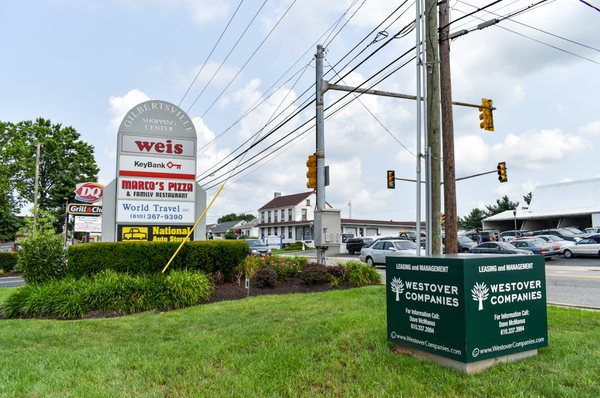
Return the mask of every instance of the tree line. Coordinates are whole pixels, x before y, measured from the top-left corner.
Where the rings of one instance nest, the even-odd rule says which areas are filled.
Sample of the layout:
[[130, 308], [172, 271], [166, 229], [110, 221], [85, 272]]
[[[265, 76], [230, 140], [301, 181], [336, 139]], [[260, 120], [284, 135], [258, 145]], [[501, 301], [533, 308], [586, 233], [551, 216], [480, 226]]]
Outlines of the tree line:
[[56, 123], [44, 118], [39, 118], [34, 121], [23, 121], [15, 123], [0, 121], [0, 242], [14, 241], [18, 232], [25, 224], [22, 216], [17, 215], [22, 211], [32, 207], [34, 200], [37, 143], [41, 144], [39, 163], [38, 190], [38, 209], [52, 213], [56, 232], [62, 232], [66, 201], [73, 202], [75, 187], [77, 183], [97, 180], [99, 170], [94, 157], [94, 147], [80, 139], [80, 135], [75, 128]]

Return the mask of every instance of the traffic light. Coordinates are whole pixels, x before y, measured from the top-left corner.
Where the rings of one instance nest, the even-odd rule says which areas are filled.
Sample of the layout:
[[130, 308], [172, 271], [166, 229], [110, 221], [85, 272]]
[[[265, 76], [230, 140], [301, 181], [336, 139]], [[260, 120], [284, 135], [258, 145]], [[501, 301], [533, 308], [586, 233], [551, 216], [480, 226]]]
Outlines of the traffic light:
[[317, 158], [316, 154], [311, 154], [308, 158], [306, 165], [308, 169], [306, 176], [308, 179], [306, 184], [307, 188], [316, 189], [317, 187]]
[[506, 162], [499, 162], [497, 166], [498, 178], [498, 179], [501, 183], [506, 182], [507, 182]]
[[479, 127], [487, 131], [494, 131], [493, 119], [492, 108], [493, 108], [492, 104], [492, 100], [488, 99], [482, 98], [482, 104], [480, 108], [479, 107], [480, 113], [479, 117], [482, 121]]
[[387, 188], [390, 189], [395, 189], [395, 171], [393, 170], [388, 170], [387, 173]]

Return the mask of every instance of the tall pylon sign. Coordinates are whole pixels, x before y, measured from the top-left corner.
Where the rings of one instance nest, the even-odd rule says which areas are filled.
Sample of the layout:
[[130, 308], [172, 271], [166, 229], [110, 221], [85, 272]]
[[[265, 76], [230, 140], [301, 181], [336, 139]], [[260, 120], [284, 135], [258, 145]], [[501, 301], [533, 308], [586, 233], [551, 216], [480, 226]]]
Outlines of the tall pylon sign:
[[[164, 101], [150, 100], [137, 105], [130, 109], [121, 122], [118, 132], [116, 177], [114, 191], [114, 228], [114, 241], [140, 240], [145, 241], [179, 242], [188, 234], [198, 215], [204, 210], [206, 202], [206, 194], [196, 182], [196, 152], [197, 142], [195, 128], [191, 119], [182, 109], [175, 105]], [[205, 224], [195, 232], [197, 239], [204, 239]], [[105, 231], [103, 224], [103, 236]]]

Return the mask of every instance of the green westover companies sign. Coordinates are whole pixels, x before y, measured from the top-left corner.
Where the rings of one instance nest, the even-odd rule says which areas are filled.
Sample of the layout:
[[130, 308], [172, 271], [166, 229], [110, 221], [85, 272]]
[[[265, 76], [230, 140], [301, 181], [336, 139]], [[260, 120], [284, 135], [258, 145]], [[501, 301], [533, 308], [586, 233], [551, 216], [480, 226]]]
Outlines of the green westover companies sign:
[[536, 354], [537, 348], [548, 346], [547, 330], [545, 266], [543, 257], [538, 255], [522, 256], [450, 255], [431, 257], [388, 257], [386, 266], [388, 335], [388, 341], [434, 355], [431, 358], [441, 357], [447, 359], [440, 361], [444, 364], [468, 372], [484, 369], [499, 360], [512, 360]]

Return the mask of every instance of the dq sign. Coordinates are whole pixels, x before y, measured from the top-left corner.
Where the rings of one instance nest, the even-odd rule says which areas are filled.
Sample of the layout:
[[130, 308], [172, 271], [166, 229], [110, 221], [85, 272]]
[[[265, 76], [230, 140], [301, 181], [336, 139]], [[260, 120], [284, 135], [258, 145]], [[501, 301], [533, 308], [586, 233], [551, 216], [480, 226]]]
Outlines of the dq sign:
[[74, 191], [76, 195], [75, 199], [81, 202], [88, 203], [94, 203], [99, 201], [102, 199], [104, 186], [102, 184], [89, 182], [81, 183], [76, 185], [76, 190]]

